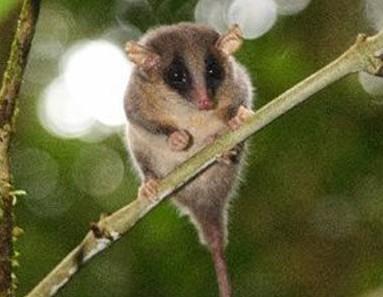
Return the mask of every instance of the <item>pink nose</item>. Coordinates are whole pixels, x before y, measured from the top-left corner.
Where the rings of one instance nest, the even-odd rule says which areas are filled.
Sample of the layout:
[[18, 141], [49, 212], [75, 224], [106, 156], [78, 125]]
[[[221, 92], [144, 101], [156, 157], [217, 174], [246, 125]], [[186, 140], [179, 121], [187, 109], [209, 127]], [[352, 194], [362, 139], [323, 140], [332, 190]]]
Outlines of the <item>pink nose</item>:
[[201, 110], [209, 110], [213, 108], [214, 106], [214, 104], [207, 92], [206, 87], [202, 85], [198, 85], [193, 89], [192, 96], [193, 100], [197, 106], [198, 109]]
[[198, 102], [198, 106], [199, 110], [209, 110], [213, 108], [213, 102], [208, 98], [201, 98]]

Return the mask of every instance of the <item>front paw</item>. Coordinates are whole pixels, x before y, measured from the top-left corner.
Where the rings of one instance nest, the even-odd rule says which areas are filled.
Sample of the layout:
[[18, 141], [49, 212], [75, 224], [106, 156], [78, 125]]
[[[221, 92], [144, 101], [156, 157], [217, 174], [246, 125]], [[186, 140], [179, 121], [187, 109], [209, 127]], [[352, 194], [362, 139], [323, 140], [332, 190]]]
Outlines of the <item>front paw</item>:
[[227, 123], [231, 130], [235, 131], [236, 130], [240, 128], [245, 121], [251, 117], [254, 113], [253, 111], [241, 105], [238, 110], [236, 116], [235, 116], [231, 119]]
[[172, 133], [171, 133], [169, 137], [168, 138], [168, 142], [169, 146], [172, 151], [183, 151], [187, 149], [190, 146], [191, 142], [191, 137], [189, 133], [185, 130], [178, 130]]
[[158, 180], [154, 179], [149, 179], [140, 186], [138, 193], [138, 198], [141, 199], [149, 200], [151, 203], [155, 203], [157, 199], [158, 189], [159, 183], [158, 185]]

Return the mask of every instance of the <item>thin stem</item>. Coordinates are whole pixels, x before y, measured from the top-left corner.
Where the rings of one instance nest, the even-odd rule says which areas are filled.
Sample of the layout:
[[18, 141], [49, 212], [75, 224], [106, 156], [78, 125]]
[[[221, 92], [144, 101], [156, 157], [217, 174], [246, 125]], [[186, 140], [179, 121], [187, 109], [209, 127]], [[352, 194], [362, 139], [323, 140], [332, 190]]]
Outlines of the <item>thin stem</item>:
[[312, 95], [334, 82], [351, 73], [363, 70], [376, 73], [382, 62], [374, 57], [375, 51], [383, 47], [383, 32], [372, 38], [359, 37], [354, 45], [341, 56], [333, 62], [286, 92], [256, 112], [239, 130], [225, 134], [210, 145], [206, 147], [178, 167], [160, 182], [159, 191], [156, 202], [152, 203], [148, 200], [138, 199], [107, 217], [100, 220], [96, 228], [97, 232], [89, 232], [81, 244], [74, 249], [70, 254], [29, 293], [26, 297], [42, 297], [55, 295], [60, 288], [65, 285], [78, 270], [94, 256], [104, 250], [128, 231], [142, 218], [174, 191], [213, 163], [219, 155], [230, 149], [267, 125], [277, 118], [304, 101]]
[[13, 253], [12, 234], [14, 226], [13, 217], [13, 197], [11, 191], [11, 183], [9, 163], [9, 145], [13, 127], [16, 101], [21, 85], [24, 71], [34, 32], [39, 10], [39, 0], [25, 0], [21, 9], [15, 36], [12, 45], [10, 55], [3, 79], [0, 91], [0, 297], [9, 297], [13, 296], [12, 276], [12, 259]]

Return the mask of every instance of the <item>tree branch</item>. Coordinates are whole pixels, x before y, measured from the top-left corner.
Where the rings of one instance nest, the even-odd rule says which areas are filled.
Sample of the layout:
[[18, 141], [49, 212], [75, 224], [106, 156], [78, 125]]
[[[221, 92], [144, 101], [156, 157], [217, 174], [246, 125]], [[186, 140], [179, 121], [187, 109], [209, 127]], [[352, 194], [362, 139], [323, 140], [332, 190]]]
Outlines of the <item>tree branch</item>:
[[23, 74], [34, 33], [36, 23], [39, 11], [39, 0], [25, 0], [22, 6], [14, 39], [12, 45], [10, 54], [0, 90], [0, 297], [9, 297], [13, 296], [12, 276], [12, 263], [13, 250], [12, 235], [14, 226], [13, 221], [13, 201], [14, 195], [11, 191], [11, 183], [8, 152], [10, 140], [14, 124], [14, 120], [16, 100], [21, 86]]
[[26, 297], [42, 297], [55, 295], [60, 288], [65, 285], [78, 270], [94, 256], [112, 244], [128, 231], [152, 209], [173, 192], [214, 162], [218, 156], [227, 151], [261, 129], [274, 120], [302, 102], [320, 90], [351, 73], [362, 71], [366, 71], [375, 75], [382, 74], [383, 66], [382, 60], [378, 58], [376, 52], [383, 48], [383, 31], [377, 35], [369, 38], [361, 34], [354, 45], [341, 56], [333, 62], [272, 101], [259, 110], [237, 131], [227, 133], [205, 148], [177, 168], [160, 182], [159, 191], [156, 202], [152, 203], [148, 200], [138, 199], [107, 217], [101, 219], [97, 225], [88, 233], [83, 241], [50, 273], [29, 293]]

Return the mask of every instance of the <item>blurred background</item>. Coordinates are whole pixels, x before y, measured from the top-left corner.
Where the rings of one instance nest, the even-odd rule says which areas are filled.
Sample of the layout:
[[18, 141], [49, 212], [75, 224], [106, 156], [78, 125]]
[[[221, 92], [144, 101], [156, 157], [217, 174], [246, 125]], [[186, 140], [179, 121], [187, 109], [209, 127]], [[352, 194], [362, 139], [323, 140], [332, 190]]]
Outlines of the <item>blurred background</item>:
[[[27, 191], [27, 195], [18, 199], [16, 212], [18, 224], [26, 233], [16, 244], [20, 257], [18, 296], [24, 295], [40, 280], [82, 239], [92, 221], [97, 221], [100, 214], [113, 212], [136, 197], [138, 182], [128, 161], [123, 134], [125, 119], [122, 107], [122, 97], [132, 67], [122, 49], [127, 40], [136, 39], [150, 27], [182, 21], [195, 21], [209, 24], [222, 33], [230, 23], [239, 22], [247, 40], [236, 56], [250, 71], [257, 90], [254, 105], [258, 108], [335, 58], [353, 43], [357, 32], [372, 33], [383, 27], [383, 2], [379, 0], [117, 0], [50, 0], [42, 2], [42, 9], [20, 99], [17, 129], [11, 153], [16, 188]], [[230, 227], [230, 242], [227, 253], [235, 296], [316, 296], [361, 296], [383, 285], [383, 80], [360, 74], [345, 79], [317, 94], [311, 100], [283, 116], [252, 138], [248, 168], [231, 210]], [[166, 202], [150, 214], [125, 237], [82, 270], [58, 295], [75, 297], [166, 296], [217, 296], [215, 274], [208, 254], [198, 242], [193, 226]], [[1, 0], [0, 5], [0, 74], [4, 70], [20, 7], [21, 0]]]

